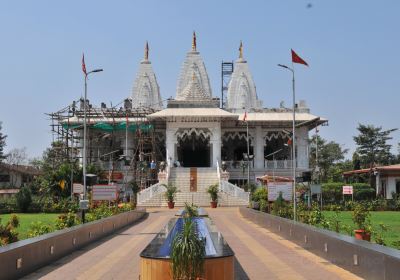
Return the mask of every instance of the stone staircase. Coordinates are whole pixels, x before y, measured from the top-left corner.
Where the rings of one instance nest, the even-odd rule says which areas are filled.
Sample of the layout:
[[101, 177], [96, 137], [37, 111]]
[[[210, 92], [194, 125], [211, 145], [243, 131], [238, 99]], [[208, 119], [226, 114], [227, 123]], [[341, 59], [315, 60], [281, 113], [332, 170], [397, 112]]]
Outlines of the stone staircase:
[[[217, 184], [219, 183], [218, 175], [216, 169], [217, 168], [196, 168], [196, 178], [191, 178], [197, 180], [197, 191], [190, 191], [191, 173], [189, 168], [178, 167], [180, 168], [171, 168], [169, 176], [169, 183], [177, 186], [179, 191], [176, 195], [175, 202], [175, 206], [179, 207], [184, 206], [185, 202], [190, 204], [192, 203], [199, 206], [206, 207], [210, 206], [210, 198], [207, 190], [210, 185]], [[248, 205], [248, 201], [230, 194], [222, 192], [219, 192], [219, 206], [237, 206]], [[148, 199], [138, 202], [138, 206], [153, 207], [167, 206], [167, 203], [164, 197], [164, 192], [160, 193], [157, 193]]]

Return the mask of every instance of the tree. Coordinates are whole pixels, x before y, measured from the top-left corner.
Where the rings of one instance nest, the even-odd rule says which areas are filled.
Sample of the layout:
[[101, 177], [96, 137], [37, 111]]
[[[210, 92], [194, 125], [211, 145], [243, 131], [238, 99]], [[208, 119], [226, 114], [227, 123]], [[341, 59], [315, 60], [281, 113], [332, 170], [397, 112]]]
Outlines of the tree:
[[32, 196], [30, 188], [26, 186], [22, 186], [20, 190], [16, 195], [16, 199], [17, 205], [19, 208], [23, 213], [26, 212], [30, 205], [32, 201]]
[[3, 133], [1, 131], [2, 127], [2, 123], [0, 121], [0, 161], [1, 163], [4, 158], [5, 160], [5, 156], [3, 151], [5, 146], [6, 146], [6, 144], [5, 140], [7, 136], [8, 135], [3, 135]]
[[27, 158], [26, 147], [20, 149], [16, 148], [12, 149], [6, 156], [5, 162], [8, 164], [12, 164], [17, 165], [26, 164], [27, 162]]
[[389, 164], [393, 160], [393, 156], [390, 151], [391, 149], [391, 145], [386, 143], [393, 138], [389, 136], [391, 133], [397, 130], [397, 129], [382, 130], [382, 127], [376, 127], [372, 125], [367, 125], [359, 124], [357, 128], [360, 135], [352, 137], [357, 145], [356, 151], [359, 155], [362, 166], [366, 168], [371, 168], [376, 165], [385, 165]]
[[[318, 135], [314, 135], [310, 140], [310, 167], [314, 169], [318, 165], [320, 170], [321, 180], [323, 181], [327, 181], [332, 167], [336, 164], [340, 162], [344, 159], [345, 155], [348, 151], [348, 149], [343, 149], [341, 145], [333, 141], [328, 142], [322, 138]], [[316, 157], [318, 147], [318, 160]], [[337, 171], [334, 172], [337, 173]]]

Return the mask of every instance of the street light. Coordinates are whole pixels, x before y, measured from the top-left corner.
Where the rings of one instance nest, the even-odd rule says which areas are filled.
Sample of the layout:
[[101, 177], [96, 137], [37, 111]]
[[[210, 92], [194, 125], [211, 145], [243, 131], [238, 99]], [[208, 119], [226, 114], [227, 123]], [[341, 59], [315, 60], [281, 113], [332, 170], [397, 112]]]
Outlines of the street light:
[[[83, 128], [84, 126], [83, 139], [83, 189], [83, 197], [85, 201], [86, 199], [86, 191], [87, 187], [86, 176], [86, 164], [87, 160], [86, 153], [86, 141], [87, 121], [86, 111], [87, 103], [87, 83], [88, 75], [92, 73], [102, 72], [104, 70], [102, 69], [96, 69], [86, 73], [85, 78], [85, 83], [84, 104], [84, 121]], [[82, 217], [84, 223], [84, 210], [82, 210]]]
[[292, 82], [293, 102], [293, 110], [292, 131], [292, 159], [293, 179], [293, 202], [294, 220], [296, 220], [296, 151], [295, 147], [296, 142], [295, 135], [295, 78], [294, 69], [282, 64], [278, 64], [278, 66], [288, 70], [292, 72]]

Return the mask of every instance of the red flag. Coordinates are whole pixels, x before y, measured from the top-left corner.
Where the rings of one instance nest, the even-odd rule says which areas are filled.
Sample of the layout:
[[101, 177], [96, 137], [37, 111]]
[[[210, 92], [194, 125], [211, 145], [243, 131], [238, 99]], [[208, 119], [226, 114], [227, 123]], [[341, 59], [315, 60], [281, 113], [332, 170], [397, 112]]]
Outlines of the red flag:
[[246, 111], [243, 117], [243, 121], [247, 121], [247, 113]]
[[86, 77], [87, 75], [86, 68], [85, 64], [84, 55], [83, 53], [82, 60], [82, 70], [85, 75]]
[[292, 62], [295, 63], [303, 64], [304, 65], [309, 66], [308, 64], [291, 49], [292, 58]]
[[292, 139], [290, 139], [287, 141], [287, 145], [290, 145], [288, 146], [292, 145]]

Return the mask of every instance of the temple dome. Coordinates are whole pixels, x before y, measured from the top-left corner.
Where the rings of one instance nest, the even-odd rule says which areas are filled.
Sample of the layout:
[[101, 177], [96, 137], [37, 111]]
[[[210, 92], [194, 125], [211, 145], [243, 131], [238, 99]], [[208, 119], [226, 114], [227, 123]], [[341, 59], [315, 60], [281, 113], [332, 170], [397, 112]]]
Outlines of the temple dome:
[[234, 70], [232, 74], [231, 79], [228, 85], [227, 102], [227, 108], [229, 109], [250, 111], [256, 109], [262, 108], [262, 101], [258, 100], [256, 91], [256, 87], [249, 68], [247, 61], [243, 59], [243, 49], [242, 42], [239, 49], [240, 53], [239, 58], [234, 65]]
[[[201, 95], [208, 99], [212, 99], [212, 94], [209, 80], [205, 66], [200, 54], [197, 50], [196, 41], [196, 36], [194, 32], [193, 35], [192, 50], [187, 53], [186, 58], [182, 66], [180, 76], [178, 82], [176, 96], [176, 100], [186, 100], [190, 101], [189, 97], [196, 96], [199, 92], [198, 90], [196, 94], [188, 94], [187, 92], [189, 88], [195, 86], [195, 88], [199, 87], [200, 91], [202, 92]], [[193, 83], [193, 73], [196, 76]], [[193, 84], [189, 87], [188, 86], [189, 84]]]
[[161, 110], [163, 106], [159, 87], [154, 71], [153, 71], [151, 63], [148, 58], [148, 52], [149, 50], [148, 45], [146, 42], [145, 54], [144, 58], [141, 62], [133, 85], [132, 94], [132, 108], [150, 108], [156, 110]]

